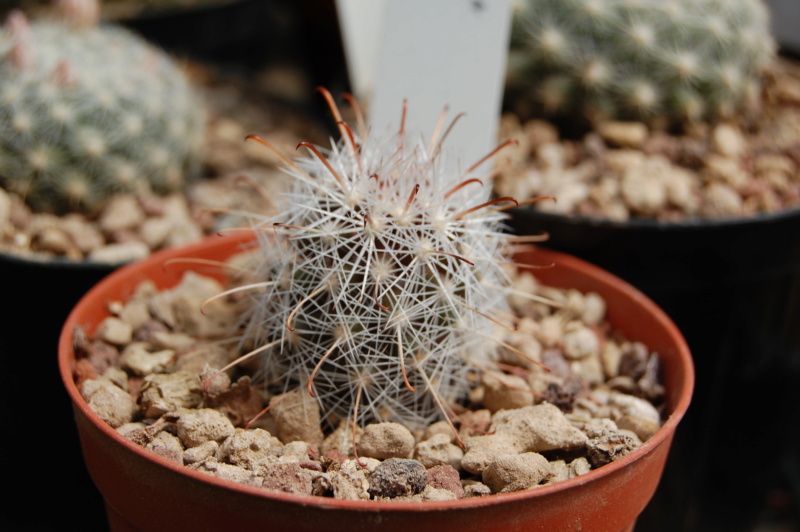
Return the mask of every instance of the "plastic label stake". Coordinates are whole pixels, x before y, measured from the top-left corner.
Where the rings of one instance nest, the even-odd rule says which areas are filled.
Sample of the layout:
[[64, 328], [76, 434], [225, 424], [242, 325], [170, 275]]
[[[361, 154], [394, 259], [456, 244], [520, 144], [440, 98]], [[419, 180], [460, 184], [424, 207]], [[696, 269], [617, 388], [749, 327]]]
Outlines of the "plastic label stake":
[[[399, 130], [403, 101], [408, 101], [405, 129], [430, 137], [444, 109], [449, 109], [445, 127], [460, 113], [465, 113], [448, 135], [445, 146], [457, 152], [464, 168], [479, 160], [497, 145], [497, 133], [503, 89], [511, 19], [511, 0], [386, 0], [381, 8], [376, 7], [354, 19], [346, 15], [346, 8], [355, 8], [358, 1], [339, 1], [340, 19], [345, 32], [361, 32], [359, 36], [345, 37], [349, 65], [357, 64], [358, 78], [353, 84], [359, 98], [366, 101], [369, 123], [374, 133]], [[367, 50], [357, 53], [349, 48], [348, 42], [361, 42], [361, 46], [368, 46], [371, 39], [378, 52]], [[492, 164], [485, 164], [475, 173], [480, 174], [490, 171]]]

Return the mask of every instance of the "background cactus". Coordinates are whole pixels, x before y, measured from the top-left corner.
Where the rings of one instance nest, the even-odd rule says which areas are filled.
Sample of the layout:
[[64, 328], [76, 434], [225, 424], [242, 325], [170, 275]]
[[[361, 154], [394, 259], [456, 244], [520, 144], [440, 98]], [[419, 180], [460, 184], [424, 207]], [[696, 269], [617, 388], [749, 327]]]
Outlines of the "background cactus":
[[254, 224], [263, 250], [258, 276], [264, 290], [252, 297], [244, 338], [251, 349], [262, 349], [264, 376], [272, 390], [309, 389], [320, 403], [323, 417], [332, 423], [346, 417], [360, 421], [393, 420], [415, 427], [439, 417], [447, 404], [467, 394], [470, 384], [469, 371], [488, 363], [497, 346], [490, 340], [495, 321], [507, 320], [504, 263], [505, 238], [499, 225], [504, 216], [489, 199], [490, 189], [471, 177], [472, 169], [464, 169], [434, 140], [426, 146], [418, 135], [403, 133], [383, 138], [374, 134], [357, 136], [343, 125], [343, 140], [325, 156], [308, 144], [309, 157], [290, 164], [294, 184], [281, 215]]
[[203, 112], [182, 71], [162, 52], [120, 27], [94, 25], [92, 1], [62, 1], [62, 18], [30, 23], [19, 12], [11, 13], [0, 36], [0, 185], [20, 194], [36, 209], [58, 211], [70, 209], [96, 210], [112, 193], [134, 191], [145, 185], [160, 193], [178, 189], [183, 185], [186, 175], [198, 165], [203, 136]]
[[522, 86], [547, 114], [581, 113], [590, 120], [602, 118], [649, 120], [658, 116], [666, 117], [670, 122], [728, 117], [748, 108], [760, 94], [759, 76], [774, 56], [775, 44], [770, 32], [767, 7], [759, 0], [523, 0], [516, 11], [509, 74], [510, 83]]

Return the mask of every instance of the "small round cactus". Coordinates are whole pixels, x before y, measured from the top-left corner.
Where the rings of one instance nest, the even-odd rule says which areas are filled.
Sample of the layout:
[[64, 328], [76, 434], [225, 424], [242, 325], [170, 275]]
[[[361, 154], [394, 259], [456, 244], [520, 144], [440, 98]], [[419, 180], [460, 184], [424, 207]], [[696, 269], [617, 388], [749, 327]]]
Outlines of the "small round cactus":
[[203, 112], [184, 74], [165, 54], [126, 30], [112, 25], [96, 25], [96, 0], [62, 0], [53, 19], [29, 23], [22, 13], [12, 12], [0, 34], [0, 185], [21, 195], [36, 209], [59, 212], [69, 210], [96, 211], [112, 193], [138, 191], [144, 186], [158, 193], [179, 189], [187, 177], [198, 165], [203, 136]]
[[760, 91], [759, 77], [774, 56], [775, 44], [770, 32], [768, 11], [760, 0], [525, 0], [516, 11], [509, 71], [510, 83], [526, 87], [547, 114], [581, 113], [590, 119], [650, 119], [663, 116], [673, 123], [704, 119], [712, 120], [731, 116], [748, 108]]
[[496, 348], [491, 332], [500, 322], [510, 320], [507, 306], [506, 237], [500, 228], [504, 198], [489, 200], [490, 188], [474, 176], [475, 168], [463, 168], [435, 138], [426, 144], [419, 135], [402, 131], [386, 136], [361, 131], [359, 136], [338, 118], [343, 139], [325, 154], [310, 144], [300, 143], [308, 157], [293, 162], [286, 159], [294, 184], [281, 215], [255, 223], [263, 259], [256, 276], [261, 291], [250, 298], [245, 333], [246, 345], [263, 358], [263, 376], [268, 386], [278, 391], [299, 388], [316, 397], [326, 420], [393, 420], [415, 427], [447, 413], [447, 405], [469, 392], [471, 372], [490, 363]]

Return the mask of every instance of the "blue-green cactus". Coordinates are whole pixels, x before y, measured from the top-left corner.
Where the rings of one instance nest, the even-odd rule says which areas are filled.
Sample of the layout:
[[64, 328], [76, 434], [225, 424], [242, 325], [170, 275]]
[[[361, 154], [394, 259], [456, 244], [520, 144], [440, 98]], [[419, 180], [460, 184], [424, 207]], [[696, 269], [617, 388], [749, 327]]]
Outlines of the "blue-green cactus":
[[138, 191], [144, 187], [159, 193], [180, 189], [189, 173], [198, 167], [203, 138], [204, 113], [184, 74], [167, 55], [128, 31], [117, 26], [86, 24], [87, 11], [76, 10], [74, 24], [61, 19], [29, 23], [18, 11], [12, 14], [0, 34], [0, 183], [4, 188], [19, 193], [36, 209], [53, 211], [78, 210], [95, 211], [114, 193]]
[[545, 112], [556, 114], [582, 113], [587, 118], [642, 119], [665, 117], [671, 122], [714, 119], [731, 116], [748, 108], [759, 94], [761, 73], [774, 57], [775, 44], [770, 32], [768, 10], [759, 0], [524, 0], [516, 11], [508, 83], [521, 86], [540, 103]]

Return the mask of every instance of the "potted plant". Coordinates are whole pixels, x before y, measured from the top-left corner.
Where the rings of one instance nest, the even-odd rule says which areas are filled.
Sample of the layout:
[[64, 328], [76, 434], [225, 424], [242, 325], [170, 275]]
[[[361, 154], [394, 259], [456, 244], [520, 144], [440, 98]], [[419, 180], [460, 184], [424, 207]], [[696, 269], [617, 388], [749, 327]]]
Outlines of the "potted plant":
[[[296, 144], [292, 130], [298, 126], [306, 131], [318, 129], [307, 114], [269, 103], [257, 89], [247, 92], [242, 83], [216, 74], [215, 66], [201, 67], [178, 60], [120, 25], [98, 21], [98, 1], [56, 1], [47, 14], [31, 20], [15, 10], [0, 30], [0, 88], [2, 93], [0, 147], [0, 272], [4, 277], [36, 285], [42, 293], [55, 294], [44, 304], [31, 298], [19, 301], [15, 316], [3, 324], [4, 353], [43, 352], [57, 345], [59, 329], [74, 304], [93, 284], [125, 262], [148, 255], [152, 250], [196, 240], [223, 220], [201, 212], [203, 207], [235, 208], [253, 200], [252, 188], [235, 183], [243, 174], [268, 187], [276, 164], [259, 152], [254, 156], [241, 147], [245, 129], [255, 128], [278, 143]], [[42, 369], [42, 391], [31, 404], [34, 409], [55, 408], [51, 428], [61, 435], [61, 444], [77, 458], [79, 445], [67, 398], [59, 393], [59, 378], [55, 366]], [[62, 463], [63, 492], [85, 504], [95, 495], [97, 514], [104, 523], [102, 506], [81, 461]], [[5, 468], [25, 482], [23, 492], [34, 489], [47, 470], [12, 461]], [[13, 525], [52, 526], [53, 515], [31, 515], [19, 510], [8, 517]], [[26, 383], [15, 380], [2, 389], [2, 405], [12, 405], [28, 392]], [[10, 426], [24, 423], [29, 414], [9, 407], [3, 417]], [[23, 317], [37, 316], [37, 334], [20, 337]], [[11, 357], [9, 370], [17, 375], [29, 367], [25, 356]], [[30, 444], [32, 453], [46, 453], [50, 443], [40, 439]], [[231, 92], [248, 95], [231, 103]], [[221, 197], [220, 188], [230, 192]]]
[[[164, 193], [181, 189], [186, 174], [198, 166], [203, 134], [203, 111], [182, 70], [164, 53], [118, 26], [97, 26], [97, 2], [62, 1], [55, 4], [50, 18], [30, 22], [21, 12], [12, 12], [0, 32], [0, 83], [2, 124], [0, 135], [0, 202], [2, 241], [0, 268], [4, 277], [34, 283], [45, 293], [58, 294], [42, 306], [30, 300], [19, 302], [18, 316], [36, 316], [39, 324], [38, 334], [28, 338], [19, 337], [20, 321], [12, 318], [3, 325], [4, 353], [40, 352], [57, 343], [58, 326], [81, 295], [116, 266], [142, 254], [141, 243], [118, 244], [118, 252], [83, 260], [88, 249], [105, 243], [101, 231], [81, 220], [102, 210], [114, 193], [129, 192], [148, 183], [153, 190]], [[63, 445], [78, 450], [77, 438], [69, 418], [68, 402], [55, 394], [40, 394], [33, 408], [63, 408], [53, 419], [53, 429], [63, 435]], [[3, 389], [2, 400], [9, 424], [18, 425], [28, 416], [11, 407], [25, 392], [25, 385], [16, 380]], [[82, 463], [64, 461], [64, 479], [71, 479], [72, 493], [84, 492], [89, 499], [94, 491]], [[20, 463], [12, 460], [6, 467], [23, 482], [23, 492], [38, 484]], [[57, 390], [58, 374], [46, 367], [42, 370], [43, 390]], [[33, 525], [47, 516], [13, 512], [8, 519]], [[10, 371], [19, 374], [28, 366], [24, 356], [10, 357]], [[31, 443], [31, 452], [46, 452], [47, 442]], [[119, 208], [128, 216], [132, 207], [127, 203]], [[40, 249], [54, 251], [42, 259]], [[109, 230], [125, 234], [125, 226]], [[46, 214], [32, 215], [33, 209]]]
[[[310, 154], [303, 160], [284, 158], [295, 183], [283, 214], [265, 218], [255, 214], [247, 235], [231, 236], [161, 253], [117, 271], [91, 291], [70, 315], [61, 337], [59, 363], [64, 383], [73, 401], [87, 463], [105, 498], [112, 528], [120, 530], [275, 526], [283, 530], [336, 529], [402, 528], [424, 524], [455, 528], [629, 530], [657, 485], [674, 429], [687, 407], [693, 384], [692, 360], [677, 330], [659, 309], [629, 285], [581, 261], [541, 250], [517, 256], [521, 268], [537, 268], [551, 260], [559, 265], [543, 272], [544, 283], [595, 292], [607, 301], [613, 331], [583, 327], [575, 348], [620, 334], [647, 344], [643, 361], [656, 396], [661, 385], [652, 379], [660, 362], [664, 369], [665, 423], [640, 446], [603, 420], [596, 428], [610, 463], [575, 478], [546, 486], [537, 485], [552, 475], [551, 465], [542, 466], [543, 475], [526, 483], [504, 460], [547, 460], [499, 426], [509, 411], [526, 417], [531, 409], [491, 406], [485, 382], [482, 403], [494, 412], [495, 434], [465, 436], [461, 468], [480, 477], [495, 496], [434, 502], [421, 500], [428, 472], [413, 482], [386, 481], [400, 492], [383, 491], [383, 466], [426, 470], [405, 447], [390, 458], [370, 450], [370, 427], [392, 425], [422, 430], [439, 417], [455, 431], [460, 401], [466, 401], [474, 373], [492, 374], [531, 408], [536, 392], [519, 375], [546, 375], [539, 356], [511, 346], [497, 330], [513, 330], [509, 294], [525, 299], [543, 299], [509, 284], [508, 244], [521, 243], [498, 230], [503, 213], [480, 182], [462, 173], [435, 137], [429, 145], [403, 129], [387, 137], [350, 128], [331, 105], [343, 138], [326, 153], [308, 143], [300, 143]], [[240, 317], [236, 366], [257, 358], [261, 369], [256, 373], [273, 413], [283, 400], [295, 405], [292, 416], [310, 420], [302, 438], [285, 436], [281, 413], [268, 433], [232, 429], [217, 438], [175, 444], [170, 425], [192, 417], [192, 408], [209, 404], [210, 398], [175, 403], [169, 398], [153, 411], [139, 395], [146, 424], [129, 424], [140, 416], [128, 391], [152, 389], [160, 374], [134, 377], [132, 388], [118, 368], [109, 373], [83, 356], [91, 349], [83, 334], [118, 345], [126, 359], [134, 349], [110, 331], [119, 320], [109, 319], [109, 301], [124, 315], [125, 303], [144, 279], [154, 284], [144, 292], [175, 286], [184, 273], [196, 267], [215, 270], [236, 254], [241, 284], [192, 307], [187, 288], [173, 327], [165, 329], [143, 316], [121, 336], [143, 338], [163, 332], [181, 337], [196, 326], [178, 327], [179, 315], [214, 314], [210, 304], [232, 295]], [[554, 415], [542, 425], [559, 427], [577, 439], [565, 447], [539, 449], [569, 462], [592, 445], [552, 402], [538, 405]], [[345, 466], [368, 478], [369, 494], [361, 481], [355, 499], [419, 496], [405, 501], [342, 500], [311, 496], [315, 489], [330, 495], [340, 477]], [[267, 452], [236, 474], [224, 461], [234, 447], [259, 453], [276, 444], [280, 458]], [[211, 393], [228, 365], [186, 377], [200, 395]], [[553, 402], [564, 393], [566, 405], [588, 390], [589, 377], [576, 377], [574, 392], [559, 388], [565, 381], [554, 375]], [[345, 443], [325, 452], [320, 423], [338, 426]], [[506, 374], [500, 352], [516, 354], [532, 364]], [[306, 467], [319, 473], [302, 491], [293, 484]], [[271, 438], [274, 431], [284, 442], [237, 444], [235, 438]], [[265, 398], [239, 391], [236, 396], [249, 405]], [[285, 460], [290, 443], [299, 444], [302, 456]], [[120, 399], [123, 408], [107, 409], [111, 395]], [[171, 442], [154, 453], [157, 436]], [[583, 366], [566, 363], [564, 377]], [[275, 471], [293, 467], [287, 481]], [[252, 384], [248, 379], [235, 382], [239, 390]], [[211, 317], [212, 330], [226, 321]], [[629, 382], [643, 394], [641, 380]], [[219, 346], [217, 335], [206, 338]]]
[[[762, 2], [685, 2], [653, 3], [537, 1], [518, 17], [517, 54], [510, 79], [521, 83], [509, 91], [509, 103], [527, 93], [526, 110], [537, 109], [538, 118], [525, 125], [532, 151], [498, 180], [498, 195], [554, 194], [560, 202], [517, 211], [511, 223], [518, 232], [548, 232], [547, 246], [579, 256], [619, 275], [650, 296], [675, 319], [693, 350], [700, 384], [686, 425], [693, 427], [676, 444], [675, 461], [656, 499], [663, 511], [648, 521], [649, 528], [695, 530], [723, 523], [732, 528], [754, 522], [768, 492], [797, 477], [792, 427], [798, 411], [789, 407], [773, 409], [772, 404], [792, 404], [799, 339], [791, 324], [797, 320], [800, 271], [797, 231], [800, 225], [796, 156], [797, 128], [796, 66], [775, 56], [767, 11]], [[724, 405], [744, 388], [770, 401], [754, 401], [736, 415], [760, 419], [764, 430], [786, 435], [762, 448], [752, 432], [733, 430], [733, 420]], [[732, 476], [728, 463], [745, 450], [771, 457], [750, 477]], [[534, 79], [521, 74], [526, 67], [538, 73]], [[728, 442], [721, 450], [717, 444], [719, 437]], [[769, 168], [769, 160], [787, 165]]]

